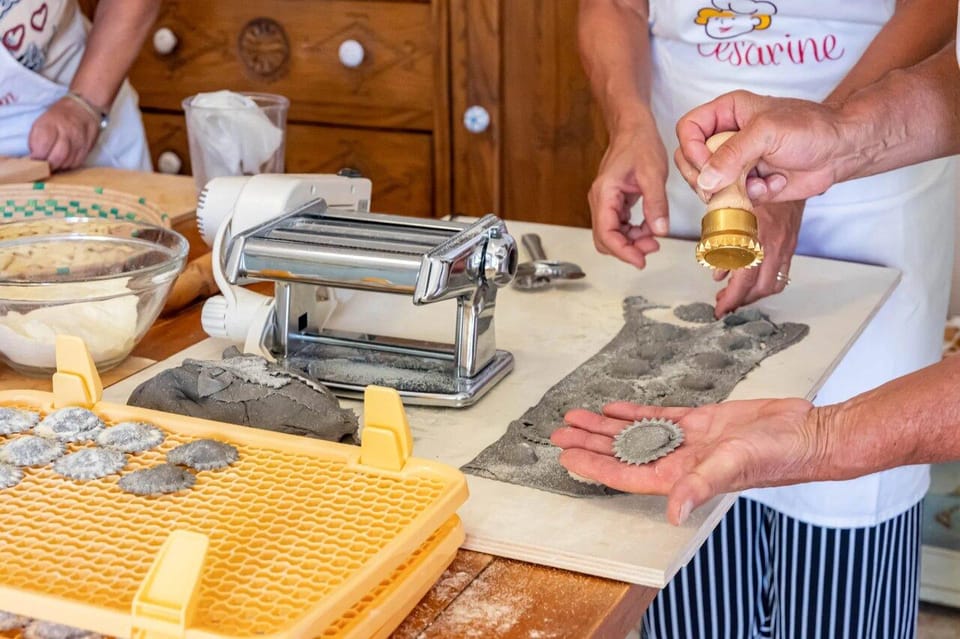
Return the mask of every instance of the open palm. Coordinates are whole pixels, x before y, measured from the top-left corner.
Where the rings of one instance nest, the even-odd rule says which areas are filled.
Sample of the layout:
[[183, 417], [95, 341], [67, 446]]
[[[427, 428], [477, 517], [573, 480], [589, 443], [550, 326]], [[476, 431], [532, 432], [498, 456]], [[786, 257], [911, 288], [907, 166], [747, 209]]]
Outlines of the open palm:
[[[600, 414], [576, 408], [565, 415], [567, 426], [552, 433], [552, 442], [565, 449], [559, 460], [568, 470], [626, 492], [668, 495], [667, 518], [674, 524], [682, 523], [693, 509], [718, 494], [754, 487], [780, 485], [801, 481], [808, 475], [817, 450], [817, 431], [808, 418], [813, 405], [802, 399], [735, 401], [692, 408], [666, 408], [621, 402], [607, 405]], [[684, 444], [666, 457], [644, 465], [632, 465], [621, 462], [613, 454], [613, 437], [632, 422], [644, 418], [666, 418], [678, 423], [684, 432]]]

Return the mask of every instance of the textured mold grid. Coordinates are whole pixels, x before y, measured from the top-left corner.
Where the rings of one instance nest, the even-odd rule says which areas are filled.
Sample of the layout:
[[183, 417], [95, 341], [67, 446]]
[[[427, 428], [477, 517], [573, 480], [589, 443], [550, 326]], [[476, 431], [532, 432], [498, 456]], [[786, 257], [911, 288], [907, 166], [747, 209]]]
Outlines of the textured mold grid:
[[[321, 623], [331, 623], [355, 601], [338, 599], [338, 591], [352, 576], [381, 558], [377, 556], [452, 488], [440, 475], [375, 474], [344, 463], [342, 456], [330, 459], [243, 444], [237, 438], [224, 436], [239, 450], [240, 460], [224, 470], [199, 472], [194, 488], [171, 495], [144, 497], [123, 493], [118, 486], [119, 475], [85, 483], [64, 479], [47, 467], [26, 469], [24, 481], [0, 494], [0, 514], [5, 522], [0, 531], [0, 583], [16, 584], [19, 590], [85, 603], [125, 615], [160, 546], [172, 530], [183, 529], [208, 533], [210, 546], [199, 589], [199, 603], [191, 628], [224, 636], [250, 636], [282, 632], [309, 613]], [[143, 411], [142, 419], [163, 429], [168, 437], [160, 447], [130, 457], [125, 473], [164, 462], [166, 451], [198, 436], [178, 434], [155, 413]], [[0, 405], [44, 411], [40, 405], [0, 400]], [[120, 421], [99, 413], [109, 425]], [[418, 543], [429, 535], [430, 529], [417, 538]]]
[[[431, 584], [437, 580], [453, 559], [463, 539], [462, 525], [458, 517], [454, 516], [435, 532], [385, 579], [344, 613], [315, 639], [365, 639], [373, 633], [374, 628], [369, 628], [363, 623], [369, 613], [377, 611], [377, 620], [386, 623], [378, 629], [378, 636], [392, 632], [399, 623], [415, 606], [420, 597], [409, 597], [401, 604], [395, 598], [407, 583], [414, 580]], [[0, 637], [7, 639], [22, 639], [22, 632], [18, 631], [0, 632]], [[383, 614], [389, 602], [397, 611], [392, 615]]]
[[[382, 581], [331, 625], [316, 639], [340, 639], [346, 637], [366, 637], [371, 635], [373, 628], [366, 628], [360, 625], [370, 611], [377, 611], [379, 620], [386, 622], [383, 610], [391, 597], [402, 596], [398, 591], [412, 581], [426, 582], [424, 592], [437, 580], [452, 561], [463, 539], [462, 525], [458, 517], [453, 517], [432, 535], [416, 550], [387, 578]], [[420, 597], [412, 597], [407, 604], [399, 606], [394, 618], [399, 618], [388, 628], [378, 628], [382, 634], [392, 632], [402, 619], [414, 608]], [[427, 560], [431, 559], [437, 551], [441, 553], [442, 559], [429, 566]]]

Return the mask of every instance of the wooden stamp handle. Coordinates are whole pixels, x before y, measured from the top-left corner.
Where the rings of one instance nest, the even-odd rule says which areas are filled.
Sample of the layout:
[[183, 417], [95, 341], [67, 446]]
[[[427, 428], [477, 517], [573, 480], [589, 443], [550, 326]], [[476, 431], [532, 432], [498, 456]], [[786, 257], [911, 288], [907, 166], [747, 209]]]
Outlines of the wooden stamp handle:
[[[725, 270], [754, 267], [763, 260], [763, 250], [759, 241], [758, 222], [753, 212], [753, 205], [746, 192], [747, 170], [733, 184], [722, 189], [712, 196], [707, 204], [707, 211], [701, 221], [701, 239], [696, 248], [696, 259], [705, 266]], [[714, 153], [735, 133], [725, 132], [713, 136], [706, 141], [707, 147]]]
[[[746, 180], [748, 172], [744, 172], [735, 183], [722, 189], [713, 195], [707, 204], [707, 212], [722, 209], [739, 209], [753, 212], [753, 205], [746, 191]], [[734, 134], [732, 131], [719, 133], [712, 136], [706, 141], [706, 145], [713, 153]]]

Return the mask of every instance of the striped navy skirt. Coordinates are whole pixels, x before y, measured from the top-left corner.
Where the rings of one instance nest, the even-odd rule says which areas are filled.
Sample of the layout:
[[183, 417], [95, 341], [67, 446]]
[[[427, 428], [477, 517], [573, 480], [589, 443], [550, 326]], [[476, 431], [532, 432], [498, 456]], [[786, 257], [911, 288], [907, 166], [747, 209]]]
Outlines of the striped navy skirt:
[[878, 639], [912, 639], [915, 634], [918, 604], [921, 504], [872, 528], [827, 528], [807, 524], [754, 501], [740, 497], [696, 555], [654, 600], [644, 618], [642, 636], [651, 639], [773, 638]]

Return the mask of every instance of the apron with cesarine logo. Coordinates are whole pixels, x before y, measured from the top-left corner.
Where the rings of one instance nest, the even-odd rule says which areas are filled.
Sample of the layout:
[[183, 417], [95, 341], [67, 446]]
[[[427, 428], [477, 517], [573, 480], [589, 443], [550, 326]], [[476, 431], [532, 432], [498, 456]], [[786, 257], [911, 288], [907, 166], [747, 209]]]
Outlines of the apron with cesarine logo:
[[[939, 360], [953, 264], [954, 214], [956, 203], [954, 162], [948, 158], [841, 184], [807, 201], [797, 253], [894, 267], [902, 271], [902, 281], [823, 386], [816, 398], [818, 405], [839, 402]], [[674, 125], [688, 110], [738, 88], [762, 94], [822, 101], [844, 77], [896, 10], [896, 0], [849, 0], [843, 2], [812, 0], [650, 0], [650, 28], [653, 68], [652, 107], [669, 154], [677, 145]], [[745, 495], [798, 519], [821, 526], [854, 527], [873, 525], [906, 511], [922, 498], [929, 484], [929, 467], [912, 465], [845, 482], [827, 482], [749, 491]], [[704, 206], [672, 166], [668, 181], [671, 233], [682, 237], [697, 238]], [[800, 274], [793, 274], [789, 294], [805, 286]], [[831, 291], [803, 288], [803, 295], [831, 295]]]
[[[29, 156], [28, 136], [36, 119], [67, 93], [69, 85], [83, 55], [88, 27], [74, 0], [67, 0], [70, 4], [62, 9], [67, 12], [57, 26], [53, 55], [48, 55], [43, 45], [29, 39], [31, 32], [45, 30], [54, 22], [48, 3], [23, 3], [40, 5], [26, 14], [24, 21], [1, 21], [0, 48], [0, 156]], [[110, 124], [101, 134], [84, 164], [88, 166], [108, 166], [131, 169], [152, 170], [136, 93], [125, 80], [110, 111]], [[17, 0], [0, 0], [0, 19], [5, 8], [11, 10], [21, 6]]]

